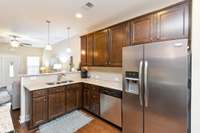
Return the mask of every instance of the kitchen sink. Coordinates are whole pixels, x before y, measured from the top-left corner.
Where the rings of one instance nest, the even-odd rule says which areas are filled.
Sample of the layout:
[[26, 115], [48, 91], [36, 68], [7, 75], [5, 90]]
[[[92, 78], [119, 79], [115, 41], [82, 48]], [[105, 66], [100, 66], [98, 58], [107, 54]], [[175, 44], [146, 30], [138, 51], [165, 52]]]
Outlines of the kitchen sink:
[[45, 84], [50, 85], [55, 85], [57, 83], [55, 82], [48, 82]]
[[48, 82], [45, 84], [50, 85], [63, 84], [68, 83], [75, 82], [72, 80], [67, 80], [65, 81], [52, 82]]
[[64, 81], [59, 81], [55, 83], [57, 84], [70, 83], [74, 81], [71, 80], [68, 80]]

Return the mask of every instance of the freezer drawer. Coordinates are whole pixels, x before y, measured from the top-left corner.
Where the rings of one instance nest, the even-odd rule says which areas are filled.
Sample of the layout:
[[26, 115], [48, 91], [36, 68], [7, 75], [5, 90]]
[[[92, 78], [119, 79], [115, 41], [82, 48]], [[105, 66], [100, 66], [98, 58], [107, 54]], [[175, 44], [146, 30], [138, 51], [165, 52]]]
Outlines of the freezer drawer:
[[100, 99], [100, 114], [102, 118], [120, 127], [121, 127], [121, 98], [116, 97], [112, 96], [102, 93], [101, 92]]

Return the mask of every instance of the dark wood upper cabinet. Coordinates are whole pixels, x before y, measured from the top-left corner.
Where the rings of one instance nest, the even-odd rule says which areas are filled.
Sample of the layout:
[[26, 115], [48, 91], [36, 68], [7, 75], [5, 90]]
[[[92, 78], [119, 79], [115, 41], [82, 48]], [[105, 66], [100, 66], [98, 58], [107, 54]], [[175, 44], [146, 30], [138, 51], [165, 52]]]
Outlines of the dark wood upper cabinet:
[[157, 39], [160, 40], [166, 40], [177, 39], [184, 38], [188, 37], [189, 17], [188, 3], [184, 3], [180, 5], [179, 5], [169, 8], [165, 9], [161, 11], [156, 14], [157, 16]]
[[49, 100], [48, 109], [49, 119], [51, 119], [61, 115], [65, 113], [65, 87], [63, 86], [60, 87], [52, 88], [49, 90]]
[[160, 41], [170, 40], [177, 39], [188, 38], [189, 30], [189, 7], [188, 2], [182, 2], [175, 5], [138, 17], [126, 22], [111, 26], [104, 30], [102, 30], [86, 35], [88, 37], [83, 36], [81, 40], [82, 51], [86, 46], [86, 52], [82, 52], [87, 55], [87, 60], [84, 55], [81, 59], [82, 64], [86, 64], [89, 66], [122, 67], [122, 46], [135, 45]]
[[128, 37], [129, 39], [129, 34], [128, 25], [129, 27], [128, 23], [122, 23], [124, 24], [120, 24], [116, 26], [110, 28], [109, 31], [109, 36], [110, 40], [109, 45], [109, 65], [112, 66], [116, 66], [121, 67], [122, 65], [122, 47], [125, 46], [129, 45], [130, 43]]
[[87, 66], [92, 66], [93, 64], [93, 53], [94, 39], [94, 34], [91, 34], [87, 35]]
[[149, 15], [145, 16], [142, 17], [138, 18], [137, 18], [131, 21], [131, 38], [132, 44], [138, 44], [150, 42], [153, 40], [154, 26], [154, 18], [153, 16], [155, 15]]
[[94, 65], [97, 66], [103, 66], [108, 65], [108, 30], [101, 30], [103, 31], [99, 31], [95, 33], [94, 34]]
[[87, 64], [87, 36], [82, 36], [81, 39], [81, 64], [82, 66], [86, 66]]

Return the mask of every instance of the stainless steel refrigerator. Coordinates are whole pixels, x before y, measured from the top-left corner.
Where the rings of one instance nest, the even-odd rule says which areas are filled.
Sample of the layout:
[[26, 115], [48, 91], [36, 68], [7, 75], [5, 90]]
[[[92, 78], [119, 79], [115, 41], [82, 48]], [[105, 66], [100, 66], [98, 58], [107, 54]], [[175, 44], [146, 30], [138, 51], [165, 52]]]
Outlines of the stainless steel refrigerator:
[[188, 75], [189, 67], [187, 46], [188, 40], [186, 39], [182, 39], [180, 40], [176, 40], [160, 42], [151, 43], [142, 45], [128, 46], [123, 48], [123, 98], [122, 102], [123, 116], [123, 133], [187, 133], [188, 127], [188, 112], [189, 98], [188, 79]]

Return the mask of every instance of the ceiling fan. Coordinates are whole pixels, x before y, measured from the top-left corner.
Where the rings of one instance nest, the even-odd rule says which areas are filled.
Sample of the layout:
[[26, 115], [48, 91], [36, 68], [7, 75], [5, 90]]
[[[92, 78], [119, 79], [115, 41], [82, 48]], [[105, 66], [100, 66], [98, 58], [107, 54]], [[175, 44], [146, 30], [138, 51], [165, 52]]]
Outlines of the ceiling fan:
[[31, 44], [22, 42], [21, 40], [20, 42], [20, 37], [15, 35], [10, 35], [10, 45], [15, 48], [20, 47], [30, 47], [33, 45]]

